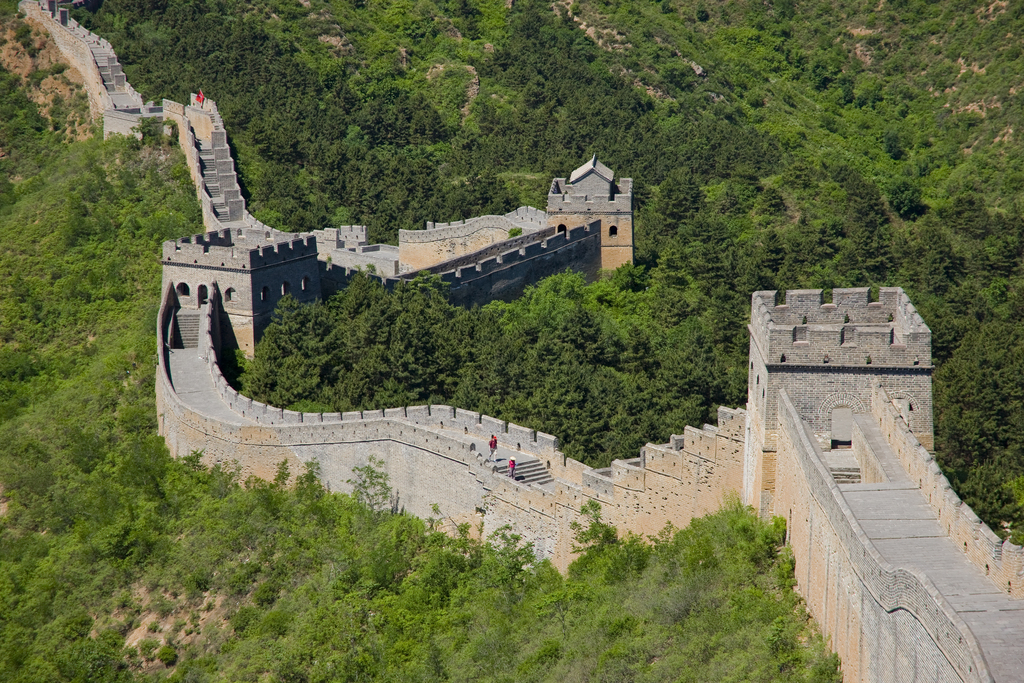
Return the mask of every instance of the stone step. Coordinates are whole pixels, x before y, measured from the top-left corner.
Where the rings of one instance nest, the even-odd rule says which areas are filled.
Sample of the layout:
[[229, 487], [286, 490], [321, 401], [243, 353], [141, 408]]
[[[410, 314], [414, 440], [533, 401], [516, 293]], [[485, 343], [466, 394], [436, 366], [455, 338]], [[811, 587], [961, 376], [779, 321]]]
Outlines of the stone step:
[[[531, 459], [525, 460], [517, 460], [515, 476], [516, 481], [521, 483], [542, 485], [552, 482], [553, 478], [545, 466], [538, 460]], [[501, 476], [508, 476], [508, 460], [500, 461], [494, 471], [495, 473]]]
[[857, 484], [861, 483], [861, 472], [859, 467], [838, 467], [832, 466], [829, 470], [837, 484]]
[[181, 343], [182, 348], [197, 348], [199, 335], [200, 322], [199, 312], [183, 312], [179, 311], [176, 316], [177, 326], [177, 336]]

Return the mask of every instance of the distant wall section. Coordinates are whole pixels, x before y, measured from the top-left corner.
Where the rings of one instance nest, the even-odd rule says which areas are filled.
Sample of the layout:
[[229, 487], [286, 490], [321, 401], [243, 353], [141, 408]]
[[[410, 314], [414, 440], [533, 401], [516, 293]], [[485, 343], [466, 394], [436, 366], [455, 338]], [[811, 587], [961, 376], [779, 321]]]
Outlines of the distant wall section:
[[476, 253], [488, 246], [510, 239], [510, 232], [517, 228], [525, 234], [535, 232], [546, 227], [546, 213], [530, 207], [522, 207], [504, 216], [489, 215], [448, 223], [438, 223], [428, 222], [425, 230], [399, 230], [399, 257], [402, 273], [415, 272], [450, 261], [456, 258]]

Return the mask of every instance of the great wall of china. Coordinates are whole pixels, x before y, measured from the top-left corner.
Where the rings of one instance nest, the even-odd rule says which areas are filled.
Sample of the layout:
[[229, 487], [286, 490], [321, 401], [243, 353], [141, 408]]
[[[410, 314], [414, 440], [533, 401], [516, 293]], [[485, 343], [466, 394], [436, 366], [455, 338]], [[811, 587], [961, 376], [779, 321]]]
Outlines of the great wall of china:
[[[365, 231], [356, 225], [291, 236], [263, 225], [246, 213], [220, 118], [212, 101], [182, 105], [165, 100], [160, 112], [105, 110], [112, 120], [104, 131], [130, 134], [144, 114], [175, 122], [210, 232], [164, 244], [162, 297], [158, 321], [157, 405], [160, 431], [175, 457], [201, 449], [206, 462], [236, 462], [244, 473], [271, 478], [278, 462], [318, 462], [324, 483], [337, 491], [373, 455], [381, 458], [402, 506], [412, 514], [435, 517], [434, 504], [449, 521], [481, 523], [485, 534], [508, 524], [534, 544], [538, 554], [564, 569], [572, 559], [570, 526], [590, 499], [600, 502], [604, 518], [624, 532], [649, 535], [717, 509], [728, 496], [737, 496], [764, 516], [783, 516], [796, 565], [797, 590], [836, 653], [847, 681], [1020, 681], [1024, 670], [1024, 551], [995, 534], [955, 495], [932, 455], [931, 332], [900, 288], [883, 288], [875, 302], [866, 289], [833, 289], [829, 303], [818, 289], [752, 294], [747, 409], [719, 408], [718, 426], [689, 427], [664, 445], [647, 444], [635, 458], [596, 470], [562, 455], [556, 437], [469, 411], [439, 404], [347, 413], [301, 413], [268, 406], [241, 395], [225, 381], [218, 364], [221, 351], [232, 347], [251, 348], [283, 292], [310, 302], [345, 284], [353, 268], [371, 266], [387, 285], [424, 269], [439, 274], [465, 304], [513, 295], [523, 284], [556, 268], [574, 267], [591, 273], [632, 260], [632, 214], [624, 209], [631, 187], [593, 159], [566, 180], [554, 179], [547, 212], [524, 209], [509, 215], [434, 226], [410, 239], [404, 263], [399, 248], [366, 244]], [[51, 34], [67, 59], [84, 72], [100, 74], [89, 89], [128, 88], [101, 39], [83, 33], [57, 5], [24, 0], [21, 11]], [[486, 439], [497, 433], [499, 463], [516, 453], [520, 464], [515, 481], [505, 475], [505, 466], [484, 463]], [[609, 191], [596, 213], [586, 197]], [[512, 227], [524, 234], [506, 240]]]

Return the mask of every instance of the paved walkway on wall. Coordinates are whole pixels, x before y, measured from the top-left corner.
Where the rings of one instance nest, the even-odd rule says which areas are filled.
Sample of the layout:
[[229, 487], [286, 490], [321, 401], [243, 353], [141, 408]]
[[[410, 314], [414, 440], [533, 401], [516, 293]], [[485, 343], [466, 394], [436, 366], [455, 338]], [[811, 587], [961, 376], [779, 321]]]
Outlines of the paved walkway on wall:
[[[198, 355], [198, 348], [172, 349], [169, 355], [169, 369], [172, 385], [180, 398], [197, 412], [227, 423], [242, 425], [252, 425], [257, 423], [233, 411], [221, 397], [215, 386], [207, 364]], [[551, 487], [552, 478], [543, 462], [536, 456], [500, 446], [495, 455], [494, 472], [495, 476], [507, 476], [508, 458], [513, 455], [517, 458], [516, 482]], [[448, 436], [468, 444], [474, 444], [478, 453], [487, 454], [487, 438], [468, 435], [458, 430], [440, 429]]]
[[978, 569], [945, 533], [928, 501], [917, 485], [911, 481], [876, 424], [867, 416], [857, 415], [858, 422], [886, 473], [891, 479], [889, 483], [839, 485], [846, 501], [877, 550], [888, 563], [927, 575], [976, 636], [995, 681], [1024, 682], [1024, 600], [1013, 600]]
[[169, 352], [169, 361], [168, 368], [174, 390], [183, 401], [198, 412], [226, 423], [245, 425], [256, 424], [253, 420], [243, 417], [229, 408], [220, 395], [215, 386], [207, 362], [198, 357], [198, 349], [193, 348], [173, 349]]

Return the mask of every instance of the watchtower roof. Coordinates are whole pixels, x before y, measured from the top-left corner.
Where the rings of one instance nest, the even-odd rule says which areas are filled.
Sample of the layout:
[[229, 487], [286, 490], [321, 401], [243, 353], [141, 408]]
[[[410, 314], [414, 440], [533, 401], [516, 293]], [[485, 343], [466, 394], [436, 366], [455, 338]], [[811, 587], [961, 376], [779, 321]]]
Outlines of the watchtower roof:
[[612, 170], [596, 159], [596, 153], [592, 159], [573, 171], [568, 182], [574, 183], [581, 179], [590, 173], [594, 172], [609, 183], [613, 182], [614, 174]]

